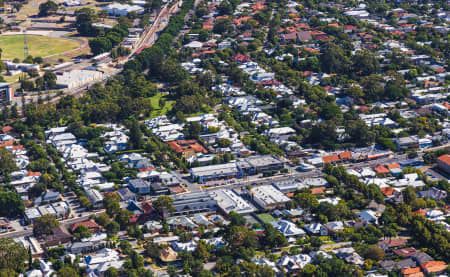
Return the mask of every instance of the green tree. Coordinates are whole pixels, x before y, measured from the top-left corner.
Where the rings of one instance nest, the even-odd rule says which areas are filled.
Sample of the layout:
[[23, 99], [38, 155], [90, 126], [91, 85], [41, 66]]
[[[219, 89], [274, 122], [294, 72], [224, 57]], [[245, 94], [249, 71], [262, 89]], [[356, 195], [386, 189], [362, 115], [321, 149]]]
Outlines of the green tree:
[[129, 124], [129, 138], [128, 145], [130, 149], [141, 149], [143, 143], [142, 138], [142, 134], [139, 123], [135, 118], [132, 118], [130, 123]]
[[47, 16], [51, 13], [53, 13], [57, 11], [58, 9], [58, 5], [54, 2], [50, 0], [46, 2], [39, 5], [39, 16]]
[[415, 189], [409, 186], [402, 191], [403, 199], [405, 203], [409, 204], [415, 200], [417, 196], [415, 191]]
[[111, 221], [105, 226], [108, 236], [113, 236], [117, 234], [120, 230], [120, 224], [115, 221]]
[[97, 38], [96, 38], [89, 40], [89, 46], [91, 50], [91, 52], [95, 55], [99, 55], [99, 54], [107, 52], [111, 50], [113, 46], [111, 42], [108, 38], [104, 37], [99, 37]]
[[368, 76], [368, 75], [377, 73], [380, 69], [380, 65], [378, 60], [371, 51], [367, 50], [361, 50], [363, 51], [358, 51], [352, 58], [352, 71], [361, 76]]
[[234, 212], [236, 211], [231, 211], [229, 215], [230, 221], [232, 226], [242, 226], [246, 224], [246, 220], [243, 216], [238, 213]]
[[369, 248], [366, 254], [366, 258], [377, 261], [381, 261], [384, 257], [384, 251], [379, 247], [375, 245]]
[[107, 269], [104, 274], [104, 277], [118, 277], [119, 275], [119, 273], [117, 269], [113, 267], [111, 267]]
[[10, 269], [5, 268], [0, 270], [0, 277], [15, 277], [19, 276], [19, 274], [13, 270], [11, 269]]
[[92, 236], [92, 234], [86, 226], [82, 225], [80, 225], [75, 229], [73, 233], [74, 237], [79, 239], [83, 238], [87, 238]]
[[23, 201], [18, 193], [11, 191], [7, 191], [5, 192], [0, 192], [0, 216], [13, 217], [19, 216], [23, 215], [24, 210], [25, 210]]
[[154, 243], [148, 243], [145, 247], [144, 251], [144, 255], [153, 259], [159, 259], [159, 258], [161, 251], [162, 250], [160, 246]]
[[125, 229], [129, 223], [129, 219], [132, 214], [132, 212], [126, 209], [121, 209], [117, 215], [116, 216], [115, 221], [120, 224], [121, 229]]
[[118, 198], [117, 194], [109, 194], [103, 198], [103, 204], [106, 210], [106, 212], [110, 217], [114, 217], [115, 216], [119, 213], [120, 209], [119, 196]]
[[17, 272], [20, 272], [24, 270], [24, 263], [28, 256], [27, 250], [19, 243], [10, 238], [0, 238], [0, 268]]
[[311, 193], [306, 192], [304, 193], [299, 193], [294, 196], [294, 200], [296, 204], [302, 208], [307, 210], [310, 211], [313, 209], [318, 207], [319, 203], [316, 197]]
[[197, 247], [193, 253], [196, 258], [206, 262], [207, 261], [208, 261], [210, 257], [210, 253], [206, 244], [205, 241], [201, 240], [200, 240], [197, 245]]
[[4, 147], [0, 147], [0, 176], [5, 176], [17, 169], [17, 167], [14, 160], [14, 155], [10, 152]]
[[165, 212], [172, 213], [176, 210], [175, 209], [173, 205], [174, 200], [171, 197], [167, 196], [159, 196], [157, 200], [153, 202], [153, 206], [156, 210], [161, 216], [164, 215]]
[[60, 224], [59, 223], [54, 215], [47, 214], [35, 219], [33, 227], [33, 232], [35, 236], [49, 235], [54, 233], [53, 232], [54, 228], [58, 226]]
[[80, 196], [79, 199], [80, 205], [85, 208], [90, 209], [93, 207], [92, 203], [89, 199], [88, 197], [84, 196]]
[[[217, 34], [223, 34], [229, 31], [231, 27], [231, 22], [230, 20], [226, 18], [222, 18], [222, 19], [217, 20], [213, 27], [213, 32]], [[224, 1], [221, 3], [225, 2], [227, 1]]]
[[106, 213], [102, 213], [96, 217], [95, 220], [98, 224], [102, 226], [106, 226], [110, 221], [110, 219]]
[[349, 63], [347, 56], [342, 48], [337, 45], [333, 43], [326, 43], [323, 48], [323, 53], [320, 57], [321, 66], [323, 71], [329, 73], [345, 73], [348, 71]]
[[198, 139], [199, 136], [202, 131], [202, 127], [199, 122], [188, 122], [190, 123], [186, 124], [183, 131], [188, 139]]
[[67, 266], [63, 266], [57, 273], [57, 277], [78, 277], [79, 275], [76, 270], [71, 267]]

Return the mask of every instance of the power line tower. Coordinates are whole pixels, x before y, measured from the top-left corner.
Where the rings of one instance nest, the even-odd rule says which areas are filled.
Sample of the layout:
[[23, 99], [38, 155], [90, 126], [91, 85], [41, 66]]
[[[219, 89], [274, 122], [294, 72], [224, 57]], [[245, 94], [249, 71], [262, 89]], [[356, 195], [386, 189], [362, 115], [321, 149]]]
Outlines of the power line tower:
[[28, 57], [29, 53], [28, 45], [28, 41], [26, 33], [26, 29], [25, 28], [24, 39], [24, 60]]

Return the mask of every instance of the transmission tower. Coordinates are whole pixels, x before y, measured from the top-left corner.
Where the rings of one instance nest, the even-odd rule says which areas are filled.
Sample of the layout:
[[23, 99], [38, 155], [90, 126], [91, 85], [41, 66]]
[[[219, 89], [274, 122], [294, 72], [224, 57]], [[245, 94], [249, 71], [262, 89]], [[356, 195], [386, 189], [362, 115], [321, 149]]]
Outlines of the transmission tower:
[[28, 42], [26, 33], [26, 29], [25, 28], [24, 37], [24, 59], [26, 59], [27, 58], [29, 53], [28, 50], [29, 50], [28, 47]]

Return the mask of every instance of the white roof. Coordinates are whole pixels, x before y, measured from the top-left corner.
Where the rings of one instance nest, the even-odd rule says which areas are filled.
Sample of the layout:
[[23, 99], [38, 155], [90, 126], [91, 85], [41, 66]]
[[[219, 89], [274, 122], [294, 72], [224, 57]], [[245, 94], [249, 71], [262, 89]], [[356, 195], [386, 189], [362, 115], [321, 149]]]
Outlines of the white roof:
[[253, 195], [253, 197], [260, 200], [266, 206], [274, 204], [289, 202], [291, 200], [281, 192], [271, 185], [263, 185], [265, 186], [261, 186], [255, 187], [250, 190]]
[[212, 191], [212, 197], [216, 200], [218, 205], [224, 212], [228, 214], [232, 211], [239, 213], [250, 213], [254, 211], [254, 208], [245, 200], [232, 190], [228, 189], [224, 189], [222, 190]]
[[279, 221], [271, 222], [271, 223], [274, 227], [275, 228], [285, 236], [301, 236], [305, 235], [305, 233], [302, 229], [298, 228], [295, 224], [289, 221], [285, 220], [281, 220]]

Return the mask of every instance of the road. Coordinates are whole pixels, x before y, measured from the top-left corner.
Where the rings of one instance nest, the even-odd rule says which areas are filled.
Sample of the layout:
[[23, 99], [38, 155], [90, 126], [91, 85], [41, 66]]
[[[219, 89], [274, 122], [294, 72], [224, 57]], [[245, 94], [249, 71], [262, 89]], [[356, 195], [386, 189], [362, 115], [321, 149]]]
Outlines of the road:
[[[261, 177], [261, 175], [249, 176], [242, 179], [234, 179], [233, 182], [201, 189], [195, 183], [191, 183], [185, 176], [174, 170], [175, 174], [190, 191], [183, 194], [194, 192], [205, 191], [212, 191], [226, 188], [233, 189], [237, 189], [245, 187], [249, 185], [261, 185], [270, 184], [288, 178], [302, 179], [318, 177], [322, 176], [323, 174], [320, 170], [316, 169], [316, 170], [305, 172], [298, 172], [294, 170], [287, 174], [268, 177]], [[358, 163], [353, 163], [341, 164], [347, 168], [364, 167], [372, 167], [379, 164], [394, 163], [407, 159], [406, 153], [392, 157], [383, 159], [367, 161]], [[80, 217], [68, 219], [60, 222], [63, 226], [68, 226], [74, 223], [84, 221], [88, 219], [93, 215], [97, 215], [106, 211], [103, 209], [96, 211], [90, 212]], [[0, 234], [0, 238], [3, 237], [9, 238], [20, 237], [32, 235], [32, 229], [19, 231]], [[426, 151], [442, 149], [449, 146], [449, 144], [441, 146], [427, 149], [418, 153], [420, 158]], [[125, 209], [126, 203], [122, 202], [120, 207]], [[156, 198], [150, 198], [150, 200], [154, 200]]]
[[[99, 209], [101, 210], [97, 210], [85, 213], [81, 216], [59, 221], [60, 224], [63, 225], [67, 227], [75, 223], [82, 222], [87, 220], [91, 218], [92, 216], [96, 216], [107, 211], [104, 209]], [[33, 234], [32, 227], [28, 225], [26, 230], [17, 231], [5, 233], [0, 234], [0, 238], [9, 238], [24, 237], [29, 236]], [[124, 202], [120, 202], [120, 207], [121, 209], [125, 209], [128, 204]]]
[[166, 28], [169, 22], [170, 17], [178, 12], [182, 4], [182, 0], [179, 0], [169, 8], [167, 4], [163, 7], [152, 25], [148, 27], [144, 32], [140, 39], [127, 59], [131, 59], [143, 49], [146, 48], [151, 47], [155, 42], [158, 37], [158, 33], [162, 30]]
[[[84, 221], [89, 220], [90, 216], [102, 213], [106, 210], [101, 210], [99, 211], [90, 213], [84, 216], [65, 220], [64, 221], [60, 221], [60, 225], [61, 224], [65, 226], [69, 226], [75, 223]], [[20, 231], [5, 233], [0, 234], [0, 238], [9, 238], [24, 237], [32, 235], [33, 233], [32, 227], [26, 227], [29, 229]]]

